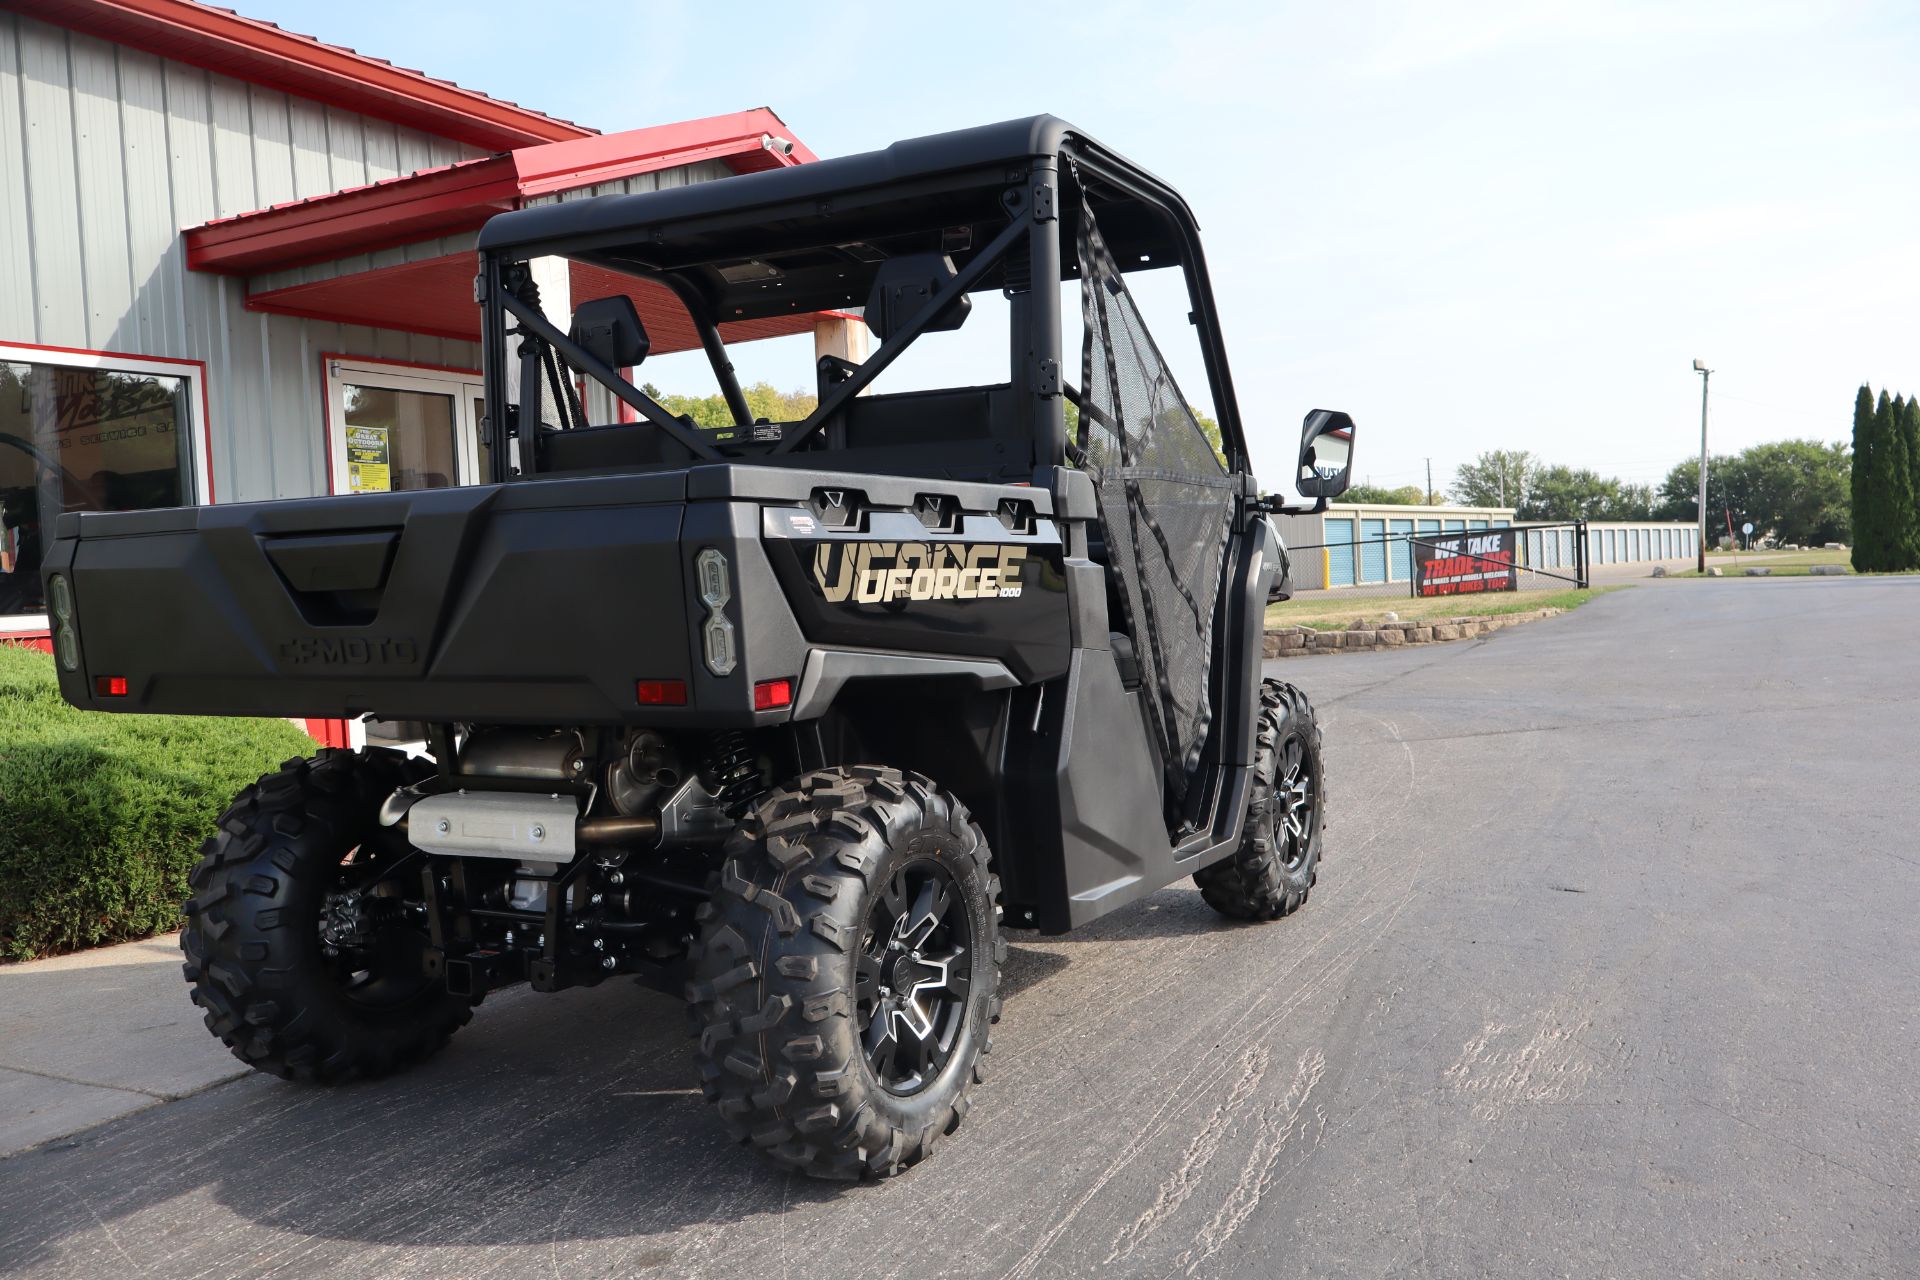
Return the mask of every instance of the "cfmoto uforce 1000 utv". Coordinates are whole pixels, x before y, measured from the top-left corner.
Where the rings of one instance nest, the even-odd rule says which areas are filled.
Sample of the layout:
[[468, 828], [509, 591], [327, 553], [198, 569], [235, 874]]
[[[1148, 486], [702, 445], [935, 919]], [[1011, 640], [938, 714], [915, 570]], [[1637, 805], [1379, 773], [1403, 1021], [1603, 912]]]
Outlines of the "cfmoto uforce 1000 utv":
[[[1175, 191], [1064, 122], [1044, 116], [903, 142], [882, 151], [683, 187], [532, 207], [494, 217], [478, 237], [490, 484], [62, 518], [44, 567], [63, 695], [105, 711], [358, 717], [417, 723], [424, 751], [324, 751], [247, 787], [223, 816], [190, 880], [184, 969], [209, 1027], [245, 1062], [284, 1076], [323, 1082], [386, 1073], [438, 1050], [490, 990], [522, 981], [547, 992], [633, 974], [686, 996], [706, 1093], [731, 1133], [785, 1167], [837, 1178], [880, 1176], [916, 1162], [962, 1120], [991, 1043], [1006, 930], [1070, 930], [1189, 875], [1224, 915], [1274, 920], [1302, 904], [1317, 874], [1323, 796], [1318, 729], [1300, 692], [1260, 677], [1262, 608], [1289, 568], [1254, 480], [1193, 216]], [[729, 325], [860, 307], [877, 346], [863, 359], [819, 358], [816, 407], [794, 422], [755, 418], [729, 360]], [[890, 392], [882, 378], [916, 342], [963, 326], [977, 298], [1005, 308], [1004, 376], [988, 384]], [[696, 333], [732, 421], [703, 428], [635, 383], [651, 344], [636, 299]], [[1211, 440], [1147, 330], [1128, 276], [1164, 268], [1179, 283], [1219, 428]], [[1318, 410], [1306, 418], [1295, 488], [1322, 505], [1348, 482], [1352, 421]], [[558, 259], [608, 292], [573, 306], [564, 332], [540, 307], [537, 264]]]

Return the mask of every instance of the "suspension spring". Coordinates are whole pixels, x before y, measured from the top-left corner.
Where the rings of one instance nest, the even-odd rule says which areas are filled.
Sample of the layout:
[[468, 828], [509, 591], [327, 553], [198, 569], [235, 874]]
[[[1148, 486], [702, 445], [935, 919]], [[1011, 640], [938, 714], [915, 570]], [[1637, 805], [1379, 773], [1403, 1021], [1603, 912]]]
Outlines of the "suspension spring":
[[716, 733], [711, 740], [711, 749], [702, 772], [707, 785], [721, 808], [731, 817], [737, 817], [762, 789], [759, 764], [746, 731], [729, 730]]

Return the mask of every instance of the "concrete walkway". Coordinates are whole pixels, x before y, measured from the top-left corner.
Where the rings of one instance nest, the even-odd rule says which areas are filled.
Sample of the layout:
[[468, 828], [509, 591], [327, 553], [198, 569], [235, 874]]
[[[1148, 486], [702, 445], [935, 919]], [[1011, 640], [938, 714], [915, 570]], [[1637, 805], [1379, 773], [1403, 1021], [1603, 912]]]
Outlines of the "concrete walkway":
[[182, 980], [177, 934], [70, 956], [0, 967], [0, 1157], [80, 1131], [90, 1126], [191, 1094], [247, 1073], [205, 1029]]

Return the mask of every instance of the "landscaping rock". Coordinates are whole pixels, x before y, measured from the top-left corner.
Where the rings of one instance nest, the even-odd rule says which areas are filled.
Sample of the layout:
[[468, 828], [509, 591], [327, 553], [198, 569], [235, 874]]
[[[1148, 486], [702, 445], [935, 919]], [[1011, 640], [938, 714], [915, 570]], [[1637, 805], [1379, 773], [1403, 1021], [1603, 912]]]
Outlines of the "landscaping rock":
[[1650, 576], [1656, 578], [1663, 578], [1669, 575], [1667, 569], [1664, 565], [1657, 565], [1652, 570]]
[[1745, 576], [1770, 576], [1772, 570], [1767, 567], [1749, 567], [1744, 570]]
[[1410, 643], [1430, 643], [1435, 639], [1432, 626], [1419, 626], [1407, 629], [1407, 638]]
[[1717, 566], [1707, 568], [1706, 573], [1708, 577], [1719, 577], [1723, 576], [1723, 571], [1721, 567]]
[[1817, 565], [1809, 568], [1809, 574], [1824, 576], [1844, 576], [1847, 572], [1847, 567], [1840, 565]]

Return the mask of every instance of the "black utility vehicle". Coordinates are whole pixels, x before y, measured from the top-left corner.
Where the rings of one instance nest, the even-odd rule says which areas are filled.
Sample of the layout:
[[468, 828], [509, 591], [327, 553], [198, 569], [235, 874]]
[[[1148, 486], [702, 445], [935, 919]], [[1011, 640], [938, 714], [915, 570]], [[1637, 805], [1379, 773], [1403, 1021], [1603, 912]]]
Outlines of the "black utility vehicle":
[[[706, 1092], [731, 1132], [786, 1167], [838, 1178], [883, 1175], [918, 1161], [962, 1119], [989, 1048], [1006, 929], [1062, 933], [1191, 874], [1213, 907], [1235, 919], [1277, 919], [1302, 904], [1316, 876], [1323, 799], [1318, 729], [1300, 692], [1260, 677], [1262, 609], [1288, 565], [1253, 477], [1194, 221], [1175, 191], [1060, 120], [1040, 117], [899, 143], [883, 151], [673, 189], [528, 208], [493, 218], [478, 237], [492, 483], [471, 487], [61, 518], [44, 563], [63, 694], [79, 707], [116, 711], [361, 717], [420, 723], [428, 754], [330, 751], [289, 764], [237, 797], [192, 875], [184, 969], [209, 1026], [243, 1061], [284, 1076], [325, 1081], [390, 1072], [436, 1051], [490, 990], [522, 981], [548, 992], [631, 974], [686, 994]], [[879, 346], [865, 360], [818, 359], [818, 406], [803, 421], [755, 421], [729, 361], [727, 324], [859, 306]], [[684, 307], [734, 419], [725, 429], [699, 428], [634, 385], [650, 345], [633, 298]], [[977, 300], [1005, 311], [1006, 359], [994, 384], [890, 393], [875, 381], [924, 336], [960, 328]], [[1177, 267], [1220, 430], [1211, 442], [1146, 329], [1128, 274]], [[1321, 503], [1346, 487], [1353, 426], [1343, 413], [1307, 416], [1296, 488]], [[546, 257], [618, 291], [575, 307], [565, 333], [543, 314], [533, 280]], [[1078, 371], [1063, 365], [1063, 312], [1079, 296]]]

